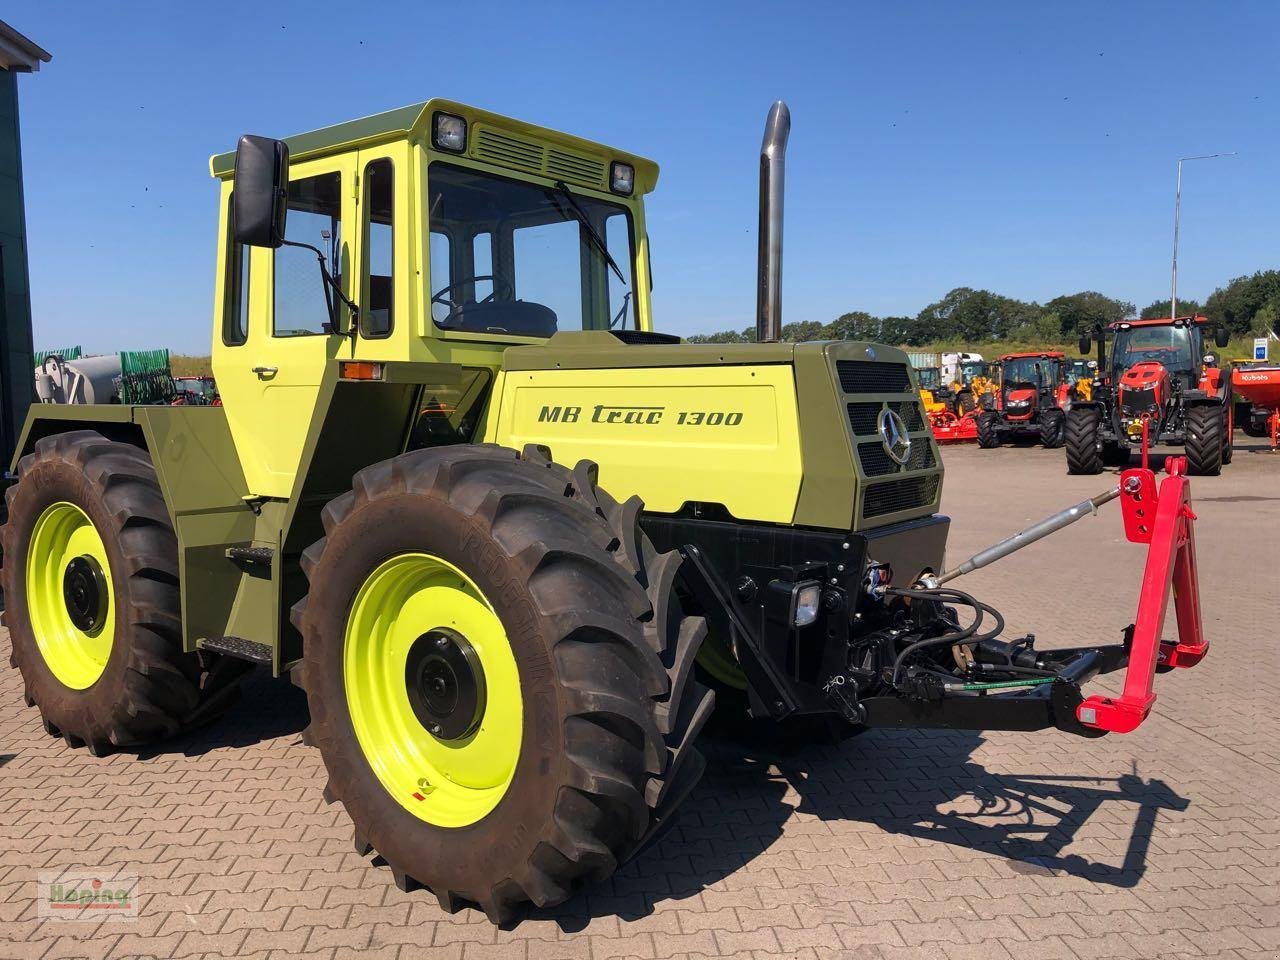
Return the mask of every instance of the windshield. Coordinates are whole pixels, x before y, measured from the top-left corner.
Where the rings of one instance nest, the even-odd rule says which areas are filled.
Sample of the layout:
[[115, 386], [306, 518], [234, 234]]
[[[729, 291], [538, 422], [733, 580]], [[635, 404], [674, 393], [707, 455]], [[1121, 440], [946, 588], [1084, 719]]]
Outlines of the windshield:
[[985, 376], [987, 364], [984, 362], [977, 362], [971, 361], [962, 364], [960, 371], [961, 378], [961, 382], [965, 384], [970, 384], [975, 377]]
[[[536, 185], [436, 162], [429, 169], [431, 309], [434, 322], [443, 329], [480, 333], [546, 337], [562, 330], [637, 328], [633, 284], [634, 251], [630, 215], [625, 207], [557, 187]], [[620, 267], [617, 272], [609, 265], [610, 257]]]
[[925, 389], [934, 389], [940, 384], [940, 370], [936, 367], [928, 367], [926, 368], [919, 368], [917, 371], [919, 378], [920, 386]]
[[1118, 374], [1141, 361], [1155, 361], [1172, 371], [1184, 371], [1193, 369], [1192, 332], [1190, 327], [1169, 325], [1165, 326], [1135, 326], [1117, 331], [1113, 351], [1113, 362]]
[[1017, 383], [1028, 383], [1040, 386], [1052, 386], [1055, 382], [1056, 361], [1050, 358], [1034, 357], [1022, 357], [1004, 361], [1002, 365], [1002, 376], [1005, 386]]

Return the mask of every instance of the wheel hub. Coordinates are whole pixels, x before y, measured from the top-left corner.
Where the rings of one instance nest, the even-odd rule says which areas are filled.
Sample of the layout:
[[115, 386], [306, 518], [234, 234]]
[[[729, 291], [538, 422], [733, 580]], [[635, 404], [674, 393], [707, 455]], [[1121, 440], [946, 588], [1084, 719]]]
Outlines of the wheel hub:
[[104, 620], [109, 593], [103, 571], [97, 560], [87, 554], [73, 558], [66, 566], [63, 577], [63, 597], [68, 617], [77, 629], [86, 633], [92, 633]]
[[486, 699], [484, 672], [478, 654], [462, 634], [446, 628], [437, 628], [423, 634], [414, 642], [407, 656], [405, 681], [409, 702], [419, 722], [437, 739], [448, 742], [464, 740], [476, 731], [484, 714]]

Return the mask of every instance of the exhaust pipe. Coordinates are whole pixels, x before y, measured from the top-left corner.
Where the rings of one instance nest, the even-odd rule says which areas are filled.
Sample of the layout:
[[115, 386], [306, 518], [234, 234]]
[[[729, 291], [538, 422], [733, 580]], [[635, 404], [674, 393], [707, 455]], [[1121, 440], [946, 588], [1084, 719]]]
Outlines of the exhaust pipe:
[[758, 287], [756, 331], [758, 342], [778, 341], [781, 336], [781, 298], [785, 153], [790, 130], [790, 114], [787, 105], [781, 99], [772, 105], [766, 122], [760, 156], [759, 224], [758, 229]]

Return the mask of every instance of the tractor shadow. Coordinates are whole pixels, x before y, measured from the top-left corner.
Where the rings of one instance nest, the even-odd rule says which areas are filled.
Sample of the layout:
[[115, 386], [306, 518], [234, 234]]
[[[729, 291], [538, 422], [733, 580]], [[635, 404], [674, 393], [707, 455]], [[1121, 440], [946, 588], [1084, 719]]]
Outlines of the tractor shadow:
[[[1118, 777], [1050, 776], [992, 773], [971, 756], [984, 739], [979, 733], [960, 731], [874, 731], [838, 746], [810, 748], [801, 755], [783, 756], [719, 739], [703, 740], [709, 767], [702, 783], [686, 802], [673, 829], [599, 888], [585, 892], [557, 908], [531, 911], [530, 918], [553, 919], [566, 933], [583, 929], [593, 917], [616, 915], [625, 921], [646, 917], [662, 901], [687, 899], [744, 869], [782, 836], [793, 816], [873, 825], [885, 833], [942, 843], [1003, 858], [1014, 873], [1041, 876], [1067, 875], [1122, 889], [1136, 886], [1145, 872], [1148, 849], [1160, 810], [1185, 810], [1190, 803], [1160, 779], [1145, 780], [1135, 772]], [[1138, 807], [1127, 842], [1115, 841], [1115, 849], [1104, 862], [1067, 852], [1083, 825], [1103, 807], [1115, 804]], [[857, 851], [851, 844], [850, 865], [856, 867]]]
[[285, 677], [273, 678], [268, 669], [256, 668], [241, 680], [240, 697], [224, 714], [168, 740], [125, 751], [145, 760], [166, 755], [201, 756], [213, 750], [229, 747], [248, 747], [262, 742], [285, 737], [299, 738], [309, 721], [305, 694]]

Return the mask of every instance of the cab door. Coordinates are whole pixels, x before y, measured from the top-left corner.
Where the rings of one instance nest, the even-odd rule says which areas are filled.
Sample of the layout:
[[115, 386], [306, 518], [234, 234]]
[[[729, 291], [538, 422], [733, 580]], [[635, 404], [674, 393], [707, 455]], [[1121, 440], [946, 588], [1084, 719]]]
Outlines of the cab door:
[[[261, 497], [286, 498], [290, 497], [318, 399], [323, 373], [346, 340], [332, 328], [316, 253], [309, 249], [287, 245], [276, 249], [229, 250], [223, 344], [215, 346], [216, 378], [251, 493]], [[286, 239], [320, 248], [346, 295], [351, 296], [352, 241], [356, 219], [354, 154], [291, 164]], [[240, 296], [242, 343], [227, 343], [227, 330], [237, 333], [232, 313], [234, 297]], [[238, 259], [247, 269], [247, 278], [230, 276]], [[343, 328], [350, 319], [341, 311], [338, 324]]]

